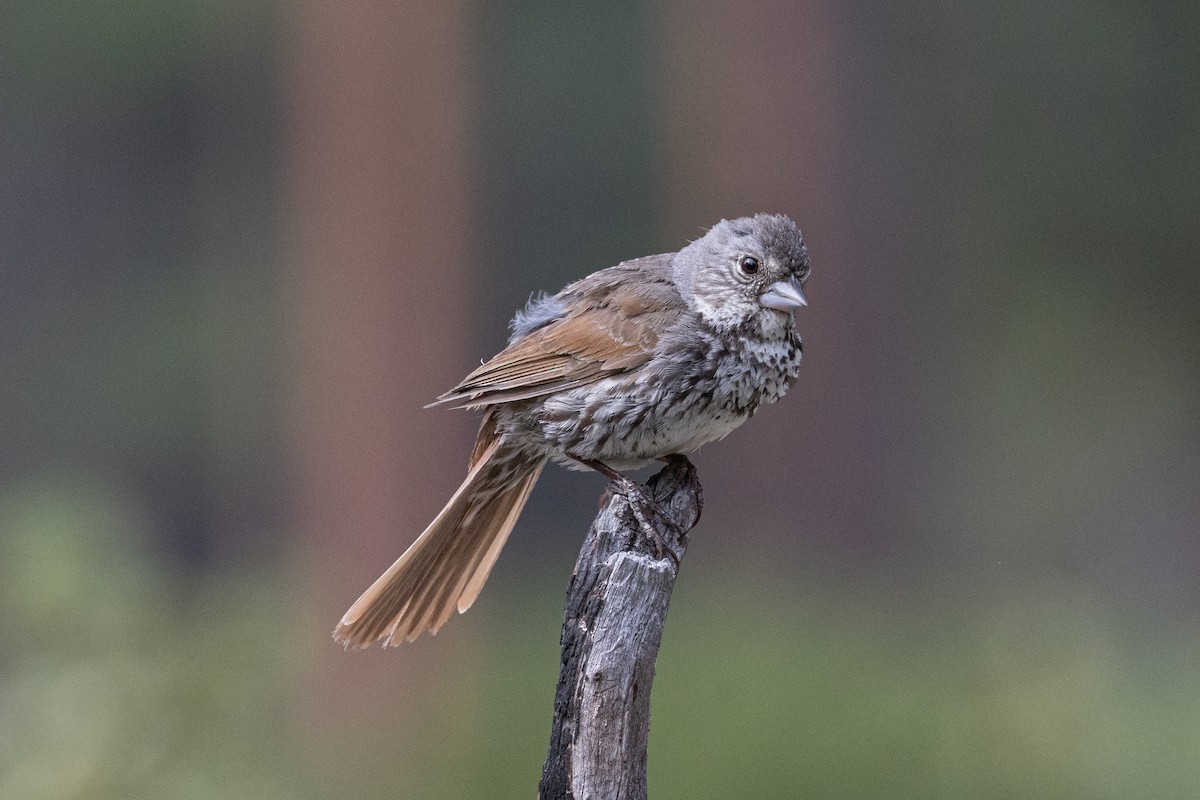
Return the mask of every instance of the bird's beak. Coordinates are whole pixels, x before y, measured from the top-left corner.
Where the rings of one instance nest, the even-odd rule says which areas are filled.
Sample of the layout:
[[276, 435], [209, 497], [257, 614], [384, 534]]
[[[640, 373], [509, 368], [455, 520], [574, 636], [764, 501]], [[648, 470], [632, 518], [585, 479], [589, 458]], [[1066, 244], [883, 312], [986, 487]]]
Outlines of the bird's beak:
[[800, 282], [794, 277], [784, 281], [778, 281], [769, 286], [766, 291], [760, 298], [760, 304], [764, 307], [785, 312], [790, 312], [802, 306], [807, 306], [807, 300], [802, 290]]

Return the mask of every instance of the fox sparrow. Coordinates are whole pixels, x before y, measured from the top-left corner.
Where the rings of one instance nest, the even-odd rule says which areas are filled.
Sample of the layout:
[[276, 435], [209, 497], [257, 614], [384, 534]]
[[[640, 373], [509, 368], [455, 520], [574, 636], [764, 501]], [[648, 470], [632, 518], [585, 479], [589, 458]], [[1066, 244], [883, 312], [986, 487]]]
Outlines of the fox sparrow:
[[346, 612], [333, 636], [347, 646], [366, 646], [380, 639], [389, 646], [438, 630], [456, 608], [461, 613], [474, 603], [547, 460], [575, 469], [596, 469], [616, 481], [620, 490], [634, 491], [636, 486], [616, 473], [720, 439], [751, 417], [762, 403], [777, 402], [795, 380], [802, 355], [792, 311], [807, 304], [801, 288], [811, 269], [800, 229], [786, 216], [761, 214], [719, 223], [678, 252], [635, 259], [584, 277], [555, 295], [535, 298], [514, 318], [508, 346], [431, 405], [448, 404], [484, 411], [466, 479], [419, 538]]

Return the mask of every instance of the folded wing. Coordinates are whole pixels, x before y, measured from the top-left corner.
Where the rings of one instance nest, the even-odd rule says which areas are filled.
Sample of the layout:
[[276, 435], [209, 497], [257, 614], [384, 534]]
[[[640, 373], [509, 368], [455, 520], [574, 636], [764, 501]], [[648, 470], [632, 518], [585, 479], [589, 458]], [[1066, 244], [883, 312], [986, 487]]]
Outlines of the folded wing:
[[639, 259], [604, 270], [567, 287], [557, 297], [566, 310], [565, 315], [527, 333], [473, 372], [434, 403], [474, 408], [535, 398], [593, 383], [606, 377], [634, 370], [652, 359], [660, 334], [677, 318], [684, 304], [669, 277], [670, 254]]

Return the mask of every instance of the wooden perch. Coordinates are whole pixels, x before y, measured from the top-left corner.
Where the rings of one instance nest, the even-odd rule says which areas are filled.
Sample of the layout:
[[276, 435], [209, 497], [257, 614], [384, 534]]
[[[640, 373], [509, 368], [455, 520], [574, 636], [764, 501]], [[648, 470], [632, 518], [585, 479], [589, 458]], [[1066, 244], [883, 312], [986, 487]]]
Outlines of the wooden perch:
[[668, 555], [645, 536], [625, 497], [611, 492], [594, 521], [581, 550], [568, 590], [561, 638], [562, 656], [550, 745], [539, 788], [540, 800], [643, 800], [646, 796], [646, 768], [651, 682], [677, 568], [686, 548], [687, 532], [699, 521], [703, 496], [693, 465], [685, 457], [675, 457], [646, 484], [660, 512], [650, 518]]

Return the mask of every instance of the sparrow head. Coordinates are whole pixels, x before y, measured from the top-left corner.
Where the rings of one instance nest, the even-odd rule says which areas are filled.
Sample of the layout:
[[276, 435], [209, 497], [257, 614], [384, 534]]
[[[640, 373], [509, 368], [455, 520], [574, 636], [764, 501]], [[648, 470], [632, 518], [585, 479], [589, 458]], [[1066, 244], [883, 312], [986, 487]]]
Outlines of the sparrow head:
[[811, 269], [801, 231], [787, 216], [760, 214], [751, 217], [721, 221], [678, 253], [673, 262], [673, 277], [684, 299], [711, 325], [719, 329], [731, 329], [757, 321], [762, 330], [790, 328], [794, 322], [792, 311], [807, 304], [802, 288]]

